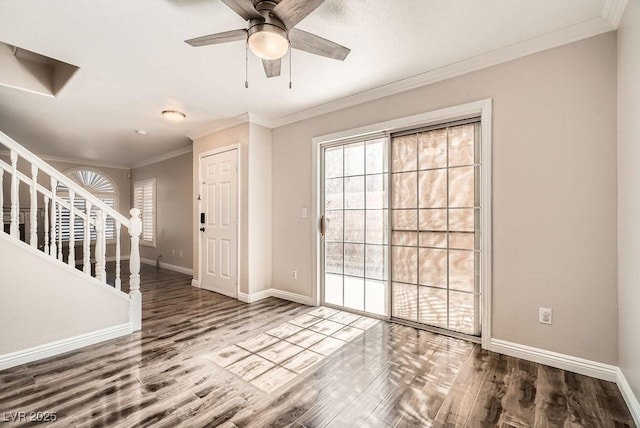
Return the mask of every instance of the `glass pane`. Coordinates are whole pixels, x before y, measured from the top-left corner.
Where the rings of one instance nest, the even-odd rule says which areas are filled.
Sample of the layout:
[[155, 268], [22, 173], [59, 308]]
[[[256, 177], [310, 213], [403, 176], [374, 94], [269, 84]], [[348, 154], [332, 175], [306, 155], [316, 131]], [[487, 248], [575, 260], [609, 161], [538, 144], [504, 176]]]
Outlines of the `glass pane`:
[[419, 287], [420, 322], [438, 327], [447, 328], [447, 290], [439, 289], [435, 289], [427, 287]]
[[392, 226], [394, 230], [417, 230], [417, 210], [414, 209], [410, 210], [392, 210]]
[[474, 292], [475, 264], [475, 253], [472, 251], [466, 251], [450, 250], [449, 255], [449, 288], [463, 291]]
[[325, 243], [325, 272], [336, 273], [342, 274], [343, 270], [343, 243]]
[[419, 204], [420, 208], [443, 208], [447, 206], [447, 169], [441, 169], [439, 170], [421, 171], [419, 174]]
[[453, 168], [449, 169], [449, 207], [473, 207], [475, 200], [475, 174], [474, 167], [463, 167], [461, 168]]
[[405, 247], [392, 247], [392, 276], [393, 280], [407, 283], [416, 284], [417, 282], [417, 248]]
[[473, 233], [451, 233], [449, 237], [449, 248], [462, 249], [466, 249], [473, 250], [475, 245], [474, 240], [475, 242], [475, 237]]
[[421, 209], [420, 212], [420, 231], [447, 231], [447, 209], [429, 209], [431, 210]]
[[342, 146], [338, 147], [328, 148], [325, 151], [325, 178], [330, 178], [341, 177], [343, 174], [343, 150]]
[[386, 227], [385, 229], [386, 214], [386, 210], [366, 210], [366, 242], [369, 243], [381, 244], [386, 243], [385, 235]]
[[392, 192], [392, 208], [417, 208], [417, 200], [418, 196], [417, 189], [417, 173], [413, 172], [409, 173], [392, 174], [391, 178]]
[[473, 232], [474, 228], [475, 216], [474, 209], [450, 209], [449, 212], [449, 230], [456, 232]]
[[344, 271], [345, 275], [364, 276], [364, 244], [350, 244], [344, 243]]
[[384, 149], [385, 149], [385, 139], [379, 139], [366, 142], [366, 174], [376, 174], [386, 172], [385, 157]]
[[480, 333], [474, 331], [475, 320], [474, 317], [474, 310], [476, 297], [472, 294], [449, 291], [449, 328], [458, 331], [469, 334], [475, 334]]
[[392, 316], [394, 317], [417, 321], [417, 286], [415, 285], [402, 284], [398, 283], [393, 283], [392, 288]]
[[369, 279], [365, 281], [365, 311], [368, 312], [381, 315], [386, 315], [387, 306], [386, 299], [386, 282], [369, 280]]
[[343, 241], [343, 211], [339, 210], [335, 211], [326, 211], [325, 214], [325, 239], [328, 241]]
[[344, 179], [345, 204], [344, 209], [361, 209], [365, 208], [364, 203], [364, 197], [365, 193], [364, 184], [364, 179], [363, 175], [358, 177], [349, 177]]
[[386, 263], [385, 257], [386, 247], [379, 245], [366, 245], [365, 254], [366, 252], [365, 261], [365, 277], [382, 280], [386, 279], [385, 271]]
[[329, 179], [325, 181], [325, 210], [340, 209], [343, 207], [343, 178], [336, 178], [334, 179]]
[[417, 232], [393, 232], [392, 237], [393, 235], [393, 240], [392, 245], [412, 246], [418, 246], [418, 236]]
[[449, 128], [449, 166], [470, 165], [474, 164], [474, 132], [475, 128], [474, 124], [467, 124]]
[[365, 211], [363, 210], [344, 210], [344, 238], [345, 242], [351, 242], [364, 243]]
[[420, 134], [419, 139], [419, 169], [425, 169], [447, 167], [447, 129], [439, 129]]
[[421, 232], [419, 235], [419, 245], [422, 247], [430, 247], [447, 248], [447, 236], [446, 232]]
[[364, 310], [364, 279], [345, 276], [344, 279], [344, 306], [362, 311]]
[[446, 288], [447, 286], [447, 250], [433, 249], [427, 249], [421, 248], [419, 251], [419, 258], [420, 264], [419, 268], [420, 284]]
[[387, 204], [386, 185], [384, 175], [366, 175], [366, 205], [368, 209], [379, 209], [386, 208]]
[[364, 142], [360, 142], [349, 144], [344, 146], [344, 176], [363, 175], [364, 173], [365, 162], [364, 153]]
[[393, 138], [392, 145], [392, 172], [407, 171], [413, 171], [417, 169], [417, 137], [415, 134], [406, 136], [398, 137]]
[[331, 304], [339, 305], [342, 306], [343, 302], [343, 275], [325, 274], [325, 302]]

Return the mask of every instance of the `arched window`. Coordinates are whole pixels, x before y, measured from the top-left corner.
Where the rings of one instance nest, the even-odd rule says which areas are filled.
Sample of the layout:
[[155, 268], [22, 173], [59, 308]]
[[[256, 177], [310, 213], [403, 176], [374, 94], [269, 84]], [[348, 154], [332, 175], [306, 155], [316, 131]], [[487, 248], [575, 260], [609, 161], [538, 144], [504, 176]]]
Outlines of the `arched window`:
[[[88, 168], [74, 168], [65, 172], [65, 175], [71, 179], [81, 187], [101, 200], [108, 206], [116, 210], [118, 209], [118, 193], [116, 185], [110, 178], [100, 171]], [[69, 241], [70, 212], [66, 209], [62, 210], [61, 226], [58, 231], [63, 241]], [[115, 220], [109, 216], [106, 220], [106, 224], [105, 235], [107, 240], [115, 239]], [[74, 236], [75, 240], [82, 240], [84, 235], [83, 221], [76, 216], [74, 227]], [[60, 198], [69, 202], [69, 190], [66, 185], [58, 182], [57, 193]], [[77, 210], [82, 212], [86, 211], [85, 199], [76, 194], [74, 201], [74, 205]], [[96, 219], [97, 208], [92, 205], [91, 214], [92, 219]], [[91, 241], [96, 239], [96, 232], [94, 228], [90, 228]]]

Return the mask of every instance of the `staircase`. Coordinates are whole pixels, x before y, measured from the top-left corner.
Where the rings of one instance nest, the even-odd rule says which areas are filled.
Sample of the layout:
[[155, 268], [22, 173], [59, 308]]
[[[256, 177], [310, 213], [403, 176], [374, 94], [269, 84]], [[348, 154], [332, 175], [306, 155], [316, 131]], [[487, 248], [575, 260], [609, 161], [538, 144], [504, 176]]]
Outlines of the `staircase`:
[[[122, 215], [5, 134], [0, 132], [0, 158], [0, 235], [0, 352], [0, 370], [141, 330], [141, 308], [139, 240], [142, 227], [139, 209], [130, 209], [130, 219]], [[115, 270], [107, 279], [107, 224], [115, 225], [115, 248]], [[127, 229], [131, 241], [130, 254], [121, 256], [121, 228]], [[128, 294], [122, 290], [121, 263], [124, 258], [129, 260]], [[28, 189], [30, 202], [27, 211], [21, 211], [19, 192]], [[6, 219], [4, 213], [7, 206], [11, 207]], [[64, 197], [58, 194], [64, 188]]]

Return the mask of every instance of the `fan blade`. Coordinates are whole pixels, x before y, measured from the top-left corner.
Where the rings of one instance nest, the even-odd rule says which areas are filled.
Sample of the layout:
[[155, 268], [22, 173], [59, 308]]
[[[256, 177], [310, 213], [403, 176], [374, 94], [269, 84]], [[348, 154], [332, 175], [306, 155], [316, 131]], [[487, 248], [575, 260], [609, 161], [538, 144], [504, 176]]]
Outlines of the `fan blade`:
[[326, 0], [282, 0], [277, 4], [273, 10], [273, 12], [285, 25], [288, 30], [292, 28], [312, 12]]
[[231, 42], [241, 40], [246, 40], [247, 36], [247, 30], [243, 29], [235, 30], [208, 35], [187, 40], [184, 42], [194, 47]]
[[253, 4], [252, 0], [222, 0], [223, 3], [230, 8], [240, 16], [247, 21], [253, 19], [260, 19], [264, 17], [258, 12], [256, 10]]
[[342, 61], [346, 58], [350, 51], [351, 50], [336, 43], [315, 35], [298, 29], [291, 29], [289, 32], [290, 47], [314, 54]]
[[280, 76], [281, 72], [281, 58], [274, 60], [262, 60], [263, 65], [267, 78], [275, 77]]

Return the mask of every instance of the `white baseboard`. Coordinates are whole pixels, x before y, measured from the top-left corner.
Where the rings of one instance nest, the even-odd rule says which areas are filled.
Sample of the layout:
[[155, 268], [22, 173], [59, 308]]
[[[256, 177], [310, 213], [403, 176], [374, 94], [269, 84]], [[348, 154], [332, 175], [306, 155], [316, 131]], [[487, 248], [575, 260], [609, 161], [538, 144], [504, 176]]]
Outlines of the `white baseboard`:
[[[110, 256], [112, 257], [106, 257], [106, 261], [109, 262], [114, 262], [116, 261], [116, 257], [114, 256]], [[128, 261], [130, 258], [130, 256], [123, 256], [119, 259], [122, 261]], [[91, 262], [94, 263], [95, 263], [95, 259], [92, 259]], [[76, 260], [76, 263], [81, 262], [81, 260]]]
[[637, 398], [634, 394], [629, 384], [626, 379], [622, 370], [619, 367], [617, 370], [617, 378], [616, 382], [630, 411], [635, 422], [636, 426], [640, 426], [640, 403]]
[[618, 372], [618, 367], [585, 359], [519, 344], [498, 339], [491, 339], [490, 351], [499, 353], [535, 362], [604, 380], [613, 382], [617, 382]]
[[[189, 275], [193, 275], [193, 270], [189, 268], [182, 267], [164, 262], [160, 262], [159, 264], [161, 268]], [[141, 262], [145, 264], [155, 266], [157, 261], [151, 259], [141, 258]]]
[[248, 294], [246, 293], [239, 293], [238, 300], [246, 303], [250, 303], [259, 301], [269, 297], [274, 297], [307, 305], [312, 305], [312, 301], [311, 297], [271, 288]]
[[127, 335], [132, 333], [132, 328], [131, 324], [127, 323], [87, 333], [81, 335], [18, 351], [3, 355], [0, 355], [0, 370], [4, 370], [9, 368], [58, 355], [101, 342]]
[[200, 288], [200, 281], [196, 279], [192, 279], [191, 284], [192, 286]]

